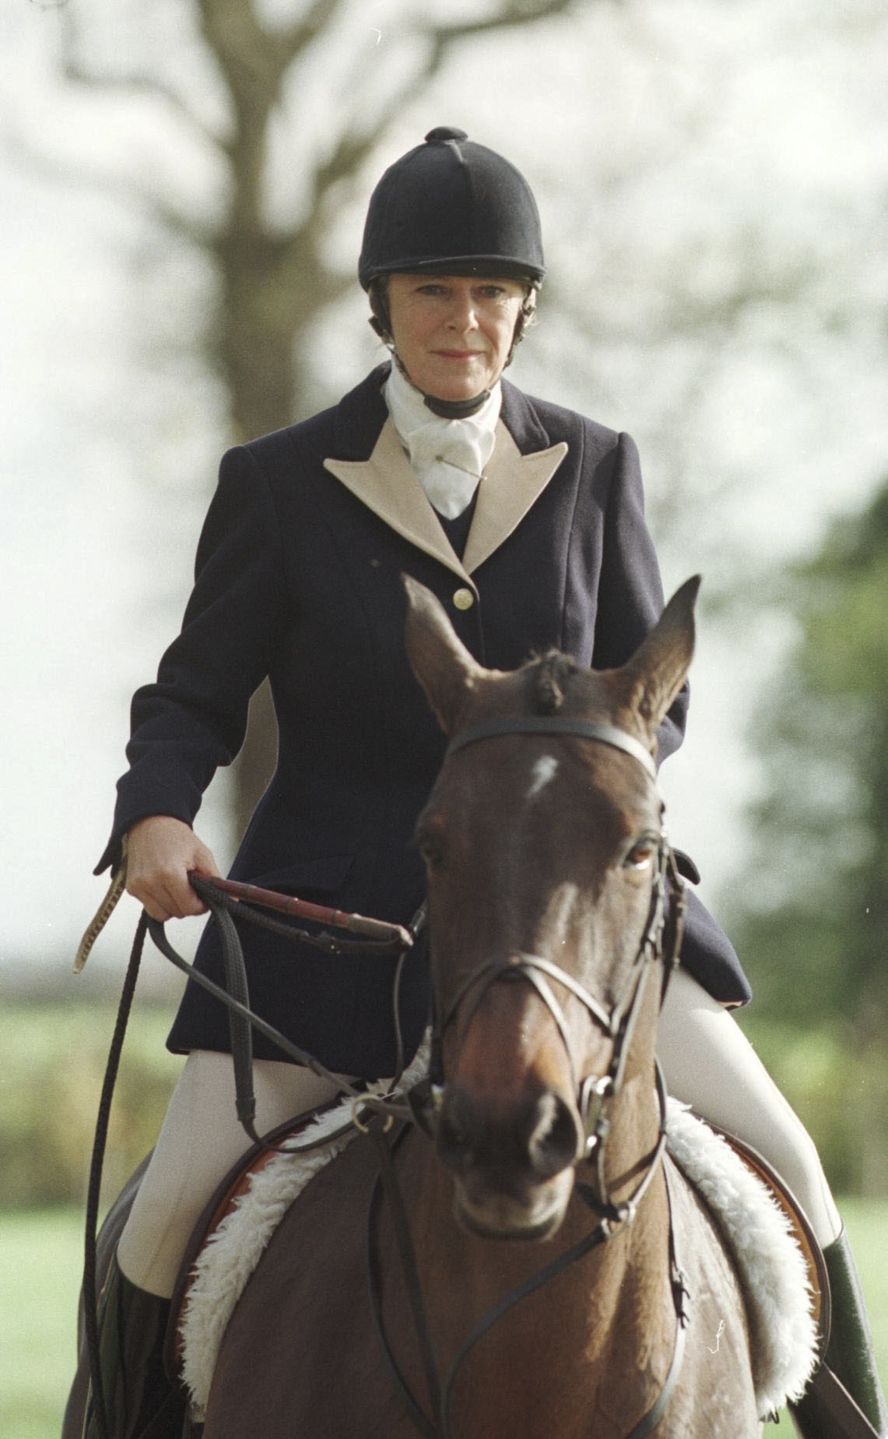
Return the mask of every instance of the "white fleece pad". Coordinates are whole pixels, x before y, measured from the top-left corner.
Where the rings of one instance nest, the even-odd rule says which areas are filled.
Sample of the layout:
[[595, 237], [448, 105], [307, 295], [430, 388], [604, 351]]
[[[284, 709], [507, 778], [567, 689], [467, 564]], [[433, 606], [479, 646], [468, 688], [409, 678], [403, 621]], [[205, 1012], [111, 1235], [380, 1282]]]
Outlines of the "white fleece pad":
[[753, 1347], [752, 1359], [758, 1412], [764, 1419], [788, 1401], [800, 1398], [816, 1362], [818, 1338], [806, 1263], [783, 1211], [763, 1184], [724, 1139], [677, 1101], [670, 1098], [667, 1111], [667, 1147], [672, 1158], [706, 1202], [732, 1256], [743, 1289]]
[[[352, 1117], [352, 1100], [346, 1099], [311, 1122], [289, 1146], [293, 1153], [277, 1153], [264, 1168], [251, 1174], [249, 1187], [208, 1239], [192, 1269], [192, 1277], [180, 1323], [183, 1380], [191, 1396], [192, 1411], [196, 1422], [203, 1420], [218, 1351], [231, 1314], [283, 1215], [313, 1177], [343, 1150], [358, 1131], [354, 1127], [325, 1146], [300, 1155], [299, 1150], [341, 1129]], [[425, 1041], [403, 1077], [402, 1088], [409, 1091], [428, 1072], [429, 1048]], [[368, 1085], [368, 1093], [385, 1093], [385, 1083]]]
[[[668, 1151], [708, 1204], [723, 1234], [740, 1275], [756, 1347], [753, 1359], [758, 1412], [764, 1417], [803, 1392], [816, 1356], [816, 1328], [812, 1314], [805, 1262], [783, 1214], [762, 1183], [746, 1167], [729, 1145], [675, 1100], [669, 1100], [667, 1129]], [[197, 1261], [180, 1328], [183, 1344], [183, 1373], [197, 1421], [203, 1417], [219, 1347], [231, 1313], [282, 1216], [315, 1174], [344, 1149], [356, 1131], [352, 1129], [322, 1149], [298, 1156], [299, 1141], [294, 1141], [294, 1153], [280, 1153], [251, 1178], [250, 1186], [209, 1239]], [[302, 1143], [335, 1133], [350, 1117], [350, 1100], [314, 1120], [301, 1137]], [[422, 1078], [428, 1066], [425, 1045], [403, 1078], [405, 1090]]]

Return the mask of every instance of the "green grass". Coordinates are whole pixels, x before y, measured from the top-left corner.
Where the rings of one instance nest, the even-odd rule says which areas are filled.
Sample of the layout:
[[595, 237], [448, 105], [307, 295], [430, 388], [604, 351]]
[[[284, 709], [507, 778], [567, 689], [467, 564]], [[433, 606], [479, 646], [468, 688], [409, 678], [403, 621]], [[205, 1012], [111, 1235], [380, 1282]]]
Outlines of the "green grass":
[[3, 1316], [3, 1337], [0, 1346], [0, 1432], [4, 1439], [58, 1439], [63, 1409], [76, 1358], [76, 1309], [82, 1263], [82, 1217], [76, 1210], [0, 1214], [0, 1312]]
[[848, 1199], [840, 1206], [853, 1246], [872, 1321], [877, 1358], [883, 1380], [888, 1386], [888, 1264], [885, 1259], [888, 1245], [888, 1204]]
[[[66, 1209], [26, 1213], [0, 1213], [0, 1311], [4, 1315], [0, 1360], [0, 1433], [4, 1439], [58, 1439], [66, 1394], [74, 1366], [76, 1306], [82, 1260], [82, 1217], [78, 1211]], [[882, 1375], [888, 1377], [888, 1269], [884, 1256], [888, 1227], [888, 1204], [848, 1200], [841, 1207], [851, 1236], [869, 1303]], [[766, 1434], [789, 1436], [793, 1431], [786, 1422], [779, 1429], [767, 1428]]]

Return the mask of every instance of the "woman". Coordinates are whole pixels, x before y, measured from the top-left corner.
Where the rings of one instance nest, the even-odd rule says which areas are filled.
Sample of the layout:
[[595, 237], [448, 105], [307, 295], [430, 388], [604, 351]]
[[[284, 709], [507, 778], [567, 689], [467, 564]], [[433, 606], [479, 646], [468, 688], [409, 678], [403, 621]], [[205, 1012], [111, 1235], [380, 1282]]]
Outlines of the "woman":
[[[544, 269], [537, 208], [525, 180], [507, 161], [453, 129], [440, 128], [385, 172], [371, 199], [359, 268], [377, 330], [394, 356], [326, 413], [228, 452], [199, 546], [194, 589], [180, 634], [161, 662], [157, 683], [139, 690], [111, 840], [98, 869], [117, 862], [126, 835], [127, 887], [159, 921], [202, 912], [187, 872], [218, 872], [213, 857], [191, 829], [204, 787], [241, 745], [250, 693], [269, 675], [281, 734], [278, 770], [250, 823], [233, 868], [234, 877], [405, 923], [421, 901], [424, 876], [410, 836], [443, 755], [443, 739], [407, 666], [401, 572], [413, 574], [444, 602], [459, 636], [481, 662], [502, 668], [517, 667], [532, 650], [558, 646], [586, 665], [616, 666], [633, 652], [663, 607], [658, 566], [645, 524], [638, 456], [630, 439], [500, 382], [533, 309]], [[161, 1372], [159, 1345], [184, 1244], [209, 1195], [244, 1147], [232, 1100], [227, 1019], [221, 1006], [191, 984], [173, 1026], [168, 1046], [189, 1055], [151, 1164], [122, 1236], [102, 1315], [102, 1344], [115, 1436], [176, 1433], [175, 1403]], [[848, 1263], [841, 1226], [811, 1142], [760, 1066], [724, 1007], [746, 1002], [750, 992], [732, 948], [698, 901], [692, 903], [679, 977], [662, 1019], [662, 1056], [672, 1091], [767, 1154], [800, 1197], [836, 1263]], [[271, 933], [245, 935], [253, 1006], [332, 1070], [368, 1078], [392, 1073], [391, 968], [295, 952]], [[256, 1038], [257, 1124], [267, 1129], [326, 1097], [332, 1087], [281, 1059], [271, 1044]], [[417, 1043], [426, 1019], [426, 976], [420, 963], [407, 970], [401, 1018], [410, 1044]], [[877, 1421], [880, 1401], [871, 1360], [847, 1381]], [[687, 698], [681, 695], [661, 729], [661, 760], [681, 742]], [[199, 945], [199, 966], [219, 977], [218, 941], [211, 923]], [[864, 1335], [863, 1313], [853, 1300], [838, 1327]], [[812, 1412], [810, 1434], [826, 1432]]]

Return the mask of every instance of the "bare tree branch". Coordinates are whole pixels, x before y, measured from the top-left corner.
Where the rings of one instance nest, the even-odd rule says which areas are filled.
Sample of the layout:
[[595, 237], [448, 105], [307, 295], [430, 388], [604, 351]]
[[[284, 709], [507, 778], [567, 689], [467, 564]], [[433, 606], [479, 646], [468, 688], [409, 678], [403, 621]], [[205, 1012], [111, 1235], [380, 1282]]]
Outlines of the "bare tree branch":
[[331, 23], [342, 6], [342, 0], [316, 0], [306, 15], [292, 25], [281, 29], [265, 28], [259, 21], [252, 0], [196, 0], [203, 33], [220, 67], [238, 113], [242, 114], [245, 102], [253, 109], [261, 99], [266, 114], [278, 100], [283, 78], [293, 63]]
[[1, 149], [31, 175], [37, 175], [57, 186], [63, 186], [75, 191], [92, 192], [117, 199], [123, 204], [135, 205], [171, 233], [198, 247], [209, 247], [214, 241], [213, 226], [195, 218], [130, 178], [86, 166], [81, 162], [75, 163], [68, 157], [55, 156], [33, 146], [24, 132], [6, 126], [0, 138]]
[[428, 33], [431, 44], [431, 56], [423, 72], [423, 78], [428, 78], [437, 73], [453, 46], [460, 41], [512, 26], [544, 20], [567, 12], [575, 0], [538, 0], [534, 3], [525, 3], [521, 0], [506, 0], [503, 9], [498, 13], [480, 20], [431, 28]]
[[[328, 160], [318, 167], [314, 175], [313, 194], [316, 202], [334, 184], [357, 173], [364, 161], [377, 144], [386, 118], [401, 108], [441, 69], [453, 46], [462, 41], [508, 27], [544, 20], [568, 11], [575, 0], [513, 0], [506, 0], [499, 12], [479, 20], [435, 27], [417, 25], [414, 32], [428, 41], [429, 49], [418, 70], [380, 102], [379, 114], [370, 119], [362, 110], [362, 124], [354, 122], [344, 128], [339, 142]], [[345, 94], [359, 94], [361, 75], [367, 60], [362, 54], [356, 60], [353, 70], [353, 82], [342, 87]]]
[[73, 10], [64, 9], [61, 16], [62, 72], [67, 80], [81, 87], [127, 94], [143, 94], [163, 101], [196, 135], [218, 147], [222, 144], [221, 137], [204, 124], [177, 90], [149, 72], [135, 71], [113, 73], [90, 68], [84, 64], [78, 52], [79, 36]]
[[342, 7], [340, 0], [315, 0], [314, 4], [302, 19], [280, 32], [280, 43], [285, 53], [291, 59], [300, 53], [328, 28]]

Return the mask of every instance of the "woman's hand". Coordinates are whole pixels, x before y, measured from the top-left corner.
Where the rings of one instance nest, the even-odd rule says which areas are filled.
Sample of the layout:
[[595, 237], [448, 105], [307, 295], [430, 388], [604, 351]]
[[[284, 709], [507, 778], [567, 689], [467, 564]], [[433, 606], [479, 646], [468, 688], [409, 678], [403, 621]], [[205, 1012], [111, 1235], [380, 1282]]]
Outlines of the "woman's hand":
[[149, 916], [159, 921], [206, 913], [206, 907], [189, 883], [188, 872], [197, 869], [206, 874], [216, 876], [220, 873], [212, 854], [187, 824], [170, 816], [158, 815], [147, 817], [135, 823], [127, 833], [127, 861], [126, 890], [142, 903]]

